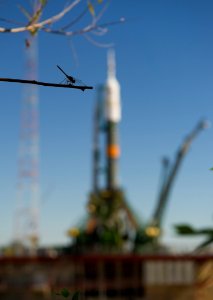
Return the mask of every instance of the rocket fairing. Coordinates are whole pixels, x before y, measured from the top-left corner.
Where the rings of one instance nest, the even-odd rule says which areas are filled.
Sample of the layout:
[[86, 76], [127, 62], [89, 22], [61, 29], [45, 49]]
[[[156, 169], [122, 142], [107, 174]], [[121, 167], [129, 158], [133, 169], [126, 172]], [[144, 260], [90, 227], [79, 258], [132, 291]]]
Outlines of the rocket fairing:
[[120, 85], [117, 79], [116, 80], [115, 67], [115, 55], [113, 51], [111, 50], [108, 54], [108, 75], [107, 80], [105, 86], [105, 120], [117, 123], [121, 120], [121, 114], [120, 93]]
[[118, 80], [116, 79], [115, 68], [115, 56], [112, 50], [108, 54], [108, 75], [105, 87], [104, 110], [105, 114], [106, 126], [106, 145], [107, 167], [107, 189], [112, 190], [118, 188], [118, 159], [120, 155], [120, 150], [118, 140], [118, 124], [121, 119], [121, 114], [120, 91], [120, 86]]

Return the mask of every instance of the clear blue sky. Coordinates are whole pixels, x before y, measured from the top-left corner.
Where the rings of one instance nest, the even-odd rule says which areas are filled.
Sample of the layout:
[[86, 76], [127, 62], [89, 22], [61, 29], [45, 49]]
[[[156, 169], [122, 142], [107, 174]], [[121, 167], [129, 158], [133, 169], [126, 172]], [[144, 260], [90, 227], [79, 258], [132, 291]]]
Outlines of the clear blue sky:
[[[103, 19], [111, 21], [123, 16], [131, 20], [125, 24], [111, 27], [105, 36], [95, 38], [98, 42], [113, 43], [116, 51], [117, 77], [121, 86], [123, 116], [120, 126], [121, 157], [120, 162], [120, 182], [126, 192], [128, 200], [143, 222], [148, 221], [153, 211], [158, 193], [162, 157], [166, 155], [172, 160], [183, 139], [202, 117], [213, 121], [213, 2], [209, 0], [176, 0], [172, 1], [144, 0], [126, 1], [112, 1]], [[40, 179], [42, 200], [40, 217], [41, 239], [42, 244], [67, 243], [66, 230], [79, 222], [86, 212], [85, 207], [91, 187], [92, 118], [96, 94], [95, 90], [82, 92], [77, 90], [67, 90], [42, 87], [39, 89], [40, 139]], [[177, 238], [172, 227], [175, 223], [188, 222], [197, 227], [212, 226], [213, 210], [213, 174], [209, 169], [213, 164], [213, 128], [204, 131], [197, 137], [185, 158], [174, 186], [166, 212], [164, 222], [164, 240], [171, 244], [186, 243], [183, 239]], [[1, 162], [0, 173], [1, 182], [0, 195], [0, 246], [11, 241], [16, 197], [17, 167], [21, 100], [23, 95], [23, 86], [13, 83], [0, 83], [0, 158]], [[61, 65], [67, 72], [75, 75], [86, 83], [94, 86], [106, 80], [106, 59], [107, 49], [94, 46], [81, 35], [69, 40], [62, 36], [50, 35], [40, 32], [39, 37], [39, 79], [45, 81], [60, 82], [62, 78], [55, 64]], [[25, 34], [0, 34], [0, 77], [24, 78], [24, 44]], [[15, 4], [29, 1], [16, 0], [4, 1], [0, 2], [0, 17], [12, 19], [24, 19]], [[47, 15], [58, 12], [60, 3], [49, 8]]]

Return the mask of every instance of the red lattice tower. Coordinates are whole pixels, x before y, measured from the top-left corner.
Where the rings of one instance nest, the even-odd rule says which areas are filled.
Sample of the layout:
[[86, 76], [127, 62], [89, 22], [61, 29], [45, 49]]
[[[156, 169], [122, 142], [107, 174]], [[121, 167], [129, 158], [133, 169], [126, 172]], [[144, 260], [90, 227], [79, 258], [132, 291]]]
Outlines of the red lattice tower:
[[[20, 142], [18, 162], [18, 174], [17, 197], [17, 206], [15, 216], [15, 241], [27, 247], [36, 248], [39, 240], [39, 201], [40, 197], [39, 180], [39, 126], [38, 103], [38, 89], [36, 85], [26, 85], [24, 88], [21, 111]], [[37, 76], [37, 38], [33, 36], [26, 41], [26, 77], [30, 80], [36, 80]]]

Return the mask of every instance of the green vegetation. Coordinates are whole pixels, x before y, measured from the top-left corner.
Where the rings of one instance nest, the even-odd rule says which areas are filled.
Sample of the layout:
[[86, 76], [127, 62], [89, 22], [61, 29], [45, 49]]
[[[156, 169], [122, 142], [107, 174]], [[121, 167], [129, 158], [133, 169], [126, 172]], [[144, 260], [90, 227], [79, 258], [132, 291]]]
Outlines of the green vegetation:
[[63, 288], [60, 292], [56, 293], [55, 294], [59, 296], [61, 296], [65, 298], [69, 298], [67, 297], [71, 296], [71, 299], [74, 300], [78, 300], [79, 298], [80, 293], [79, 291], [75, 291], [75, 292], [71, 294], [71, 293], [67, 288]]

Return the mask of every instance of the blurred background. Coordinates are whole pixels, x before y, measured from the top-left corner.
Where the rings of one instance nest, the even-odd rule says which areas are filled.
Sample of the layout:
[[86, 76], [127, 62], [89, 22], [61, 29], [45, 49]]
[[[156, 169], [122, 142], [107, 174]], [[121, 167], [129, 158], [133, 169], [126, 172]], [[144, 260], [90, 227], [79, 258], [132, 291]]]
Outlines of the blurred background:
[[[1, 205], [0, 216], [0, 248], [3, 256], [10, 245], [17, 241], [26, 244], [24, 240], [29, 233], [33, 245], [42, 249], [49, 248], [78, 251], [82, 245], [99, 252], [94, 244], [107, 227], [111, 233], [116, 227], [118, 215], [125, 225], [130, 221], [129, 229], [133, 235], [122, 236], [122, 243], [132, 237], [140, 245], [136, 252], [154, 253], [156, 249], [170, 253], [190, 253], [207, 241], [204, 253], [212, 253], [212, 206], [213, 192], [212, 188], [213, 144], [211, 123], [213, 118], [212, 105], [213, 90], [212, 85], [213, 58], [212, 19], [213, 3], [209, 1], [128, 1], [48, 1], [0, 0], [0, 77], [33, 80], [60, 84], [66, 78], [58, 68], [58, 64], [67, 74], [77, 78], [75, 85], [93, 86], [92, 90], [46, 87], [5, 82], [0, 82], [1, 109], [0, 114], [1, 165], [0, 172], [1, 183], [0, 196]], [[119, 205], [110, 207], [109, 215], [100, 215], [97, 208], [109, 200]], [[119, 250], [112, 247], [113, 251], [125, 253], [137, 248], [119, 245]], [[95, 235], [92, 241], [80, 237], [87, 233], [88, 226]], [[121, 114], [113, 119], [110, 112], [106, 113], [106, 107]], [[99, 120], [95, 114], [99, 106], [100, 110]], [[143, 249], [144, 241], [152, 246]], [[93, 183], [97, 180], [98, 187]]]

